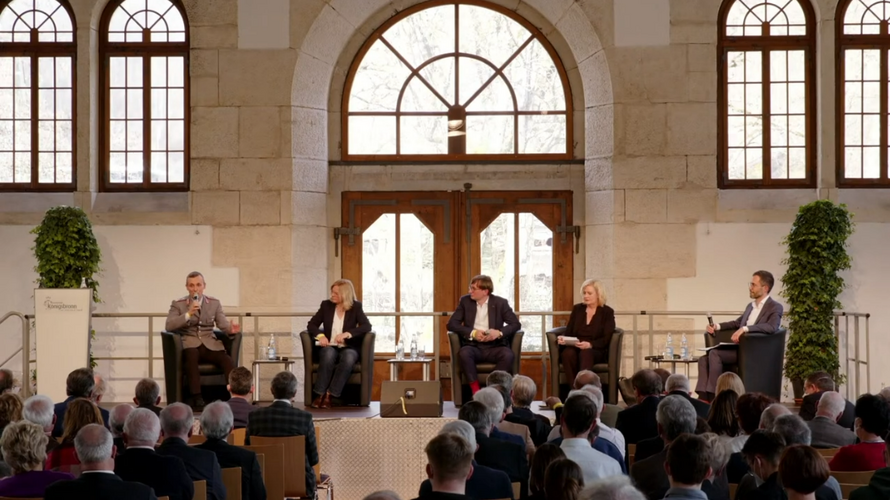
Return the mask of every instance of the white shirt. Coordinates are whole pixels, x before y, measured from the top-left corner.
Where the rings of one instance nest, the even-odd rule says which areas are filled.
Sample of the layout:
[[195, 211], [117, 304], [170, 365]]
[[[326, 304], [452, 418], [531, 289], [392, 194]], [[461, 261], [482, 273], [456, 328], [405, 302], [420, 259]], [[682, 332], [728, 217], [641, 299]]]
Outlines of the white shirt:
[[752, 303], [752, 308], [751, 312], [743, 329], [745, 332], [749, 331], [747, 327], [755, 324], [759, 316], [766, 301], [770, 298], [767, 293], [758, 304], [755, 299]]
[[[602, 439], [609, 441], [617, 447], [621, 454], [622, 458], [625, 458], [625, 439], [621, 431], [610, 427], [606, 425], [598, 417], [597, 422], [597, 428], [599, 432], [597, 439]], [[561, 425], [555, 425], [548, 436], [547, 441], [551, 441], [557, 438], [561, 437]]]
[[741, 434], [735, 437], [729, 439], [729, 446], [731, 449], [731, 453], [740, 453], [746, 442], [749, 436], [746, 434]]
[[584, 438], [571, 438], [564, 439], [560, 446], [567, 458], [575, 462], [581, 469], [585, 486], [596, 480], [619, 475], [623, 475], [619, 463], [613, 458], [599, 451], [592, 448], [588, 440]]
[[477, 310], [473, 328], [480, 331], [485, 332], [490, 329], [489, 322], [489, 317], [487, 304], [488, 300], [488, 296], [483, 302], [476, 302]]
[[345, 311], [341, 317], [338, 312], [339, 311], [335, 310], [332, 323], [331, 330], [331, 335], [330, 339], [332, 341], [339, 335], [343, 333], [343, 328], [345, 316]]

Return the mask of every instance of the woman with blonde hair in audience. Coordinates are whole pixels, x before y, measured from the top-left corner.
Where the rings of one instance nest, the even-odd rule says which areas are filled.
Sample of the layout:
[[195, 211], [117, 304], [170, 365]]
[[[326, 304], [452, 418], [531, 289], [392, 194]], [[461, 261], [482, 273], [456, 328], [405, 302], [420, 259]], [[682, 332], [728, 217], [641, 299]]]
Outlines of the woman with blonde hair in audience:
[[544, 486], [545, 496], [546, 500], [577, 500], [580, 492], [584, 485], [582, 472], [580, 466], [575, 462], [567, 458], [559, 458], [550, 463], [545, 472]]
[[546, 500], [544, 488], [545, 484], [545, 474], [548, 466], [557, 459], [563, 459], [567, 457], [559, 446], [551, 443], [546, 443], [537, 448], [531, 462], [529, 477], [529, 487], [531, 494], [527, 500]]
[[778, 467], [779, 479], [787, 494], [789, 500], [816, 500], [816, 490], [822, 486], [828, 480], [830, 472], [828, 465], [823, 457], [813, 447], [802, 445], [795, 445], [785, 449]]
[[74, 440], [78, 432], [84, 427], [90, 424], [105, 425], [97, 405], [88, 399], [78, 398], [70, 402], [64, 416], [62, 441], [59, 446], [51, 451], [46, 461], [46, 468], [53, 470], [64, 470], [80, 463], [75, 453]]
[[23, 404], [22, 400], [17, 394], [11, 393], [5, 393], [0, 396], [0, 434], [4, 430], [6, 426], [13, 422], [16, 422], [22, 420]]
[[718, 377], [716, 385], [716, 395], [725, 390], [734, 390], [739, 397], [745, 394], [745, 387], [740, 377], [735, 372], [725, 372]]
[[71, 474], [44, 470], [44, 463], [46, 459], [46, 444], [49, 439], [39, 425], [26, 421], [17, 421], [7, 426], [0, 437], [0, 447], [4, 461], [10, 466], [13, 476], [0, 482], [0, 496], [9, 497], [37, 498], [43, 497], [45, 489], [51, 484], [61, 480], [70, 480], [75, 478]]

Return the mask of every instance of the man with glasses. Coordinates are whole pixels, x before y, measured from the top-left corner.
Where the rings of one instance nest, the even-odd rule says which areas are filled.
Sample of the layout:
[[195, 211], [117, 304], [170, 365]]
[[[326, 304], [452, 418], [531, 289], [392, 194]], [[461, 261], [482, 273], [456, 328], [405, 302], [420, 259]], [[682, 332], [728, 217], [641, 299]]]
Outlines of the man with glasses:
[[476, 365], [480, 363], [496, 363], [496, 369], [512, 373], [514, 357], [511, 347], [513, 335], [521, 328], [521, 324], [506, 299], [493, 295], [493, 284], [491, 278], [485, 275], [477, 275], [471, 279], [469, 294], [461, 297], [458, 306], [448, 322], [448, 330], [457, 333], [461, 339], [461, 348], [458, 355], [463, 370], [468, 380], [473, 394], [480, 390]]

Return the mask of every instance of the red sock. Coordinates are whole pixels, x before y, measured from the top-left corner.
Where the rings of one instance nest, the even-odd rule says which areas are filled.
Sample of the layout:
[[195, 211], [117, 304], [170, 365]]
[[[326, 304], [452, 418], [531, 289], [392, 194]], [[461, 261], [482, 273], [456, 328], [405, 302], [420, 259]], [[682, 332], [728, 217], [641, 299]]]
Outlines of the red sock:
[[473, 395], [474, 395], [480, 390], [480, 386], [478, 381], [475, 381], [470, 383], [471, 390]]

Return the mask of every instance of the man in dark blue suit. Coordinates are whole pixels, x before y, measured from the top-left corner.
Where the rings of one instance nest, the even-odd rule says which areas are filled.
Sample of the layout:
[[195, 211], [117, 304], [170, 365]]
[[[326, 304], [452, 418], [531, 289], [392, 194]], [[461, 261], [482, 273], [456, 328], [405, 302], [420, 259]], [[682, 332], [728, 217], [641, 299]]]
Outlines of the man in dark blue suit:
[[659, 375], [649, 369], [638, 370], [632, 377], [631, 381], [636, 394], [637, 404], [629, 407], [619, 412], [616, 424], [616, 428], [624, 435], [626, 444], [636, 444], [643, 440], [655, 437], [659, 435], [656, 418], [656, 414], [662, 391], [662, 381]]
[[222, 468], [230, 468], [239, 467], [241, 471], [241, 500], [266, 500], [266, 491], [256, 453], [241, 447], [231, 445], [225, 440], [234, 427], [234, 418], [231, 409], [225, 402], [217, 401], [205, 407], [200, 418], [202, 430], [207, 439], [204, 443], [198, 445], [195, 447], [215, 453]]
[[226, 500], [226, 489], [222, 482], [221, 469], [215, 454], [211, 452], [192, 447], [187, 444], [192, 432], [194, 421], [193, 413], [191, 407], [182, 403], [174, 403], [164, 408], [161, 413], [160, 419], [164, 440], [157, 450], [158, 454], [177, 457], [182, 460], [190, 477], [194, 481], [206, 480], [207, 484], [207, 500]]
[[458, 415], [459, 420], [468, 422], [475, 429], [477, 448], [475, 454], [475, 460], [480, 464], [506, 473], [511, 482], [520, 482], [520, 499], [525, 499], [527, 495], [529, 466], [524, 444], [520, 445], [512, 442], [504, 441], [490, 437], [490, 431], [494, 426], [489, 413], [484, 405], [477, 401], [471, 401], [462, 406]]
[[496, 369], [512, 373], [514, 355], [511, 348], [513, 335], [521, 328], [521, 324], [506, 299], [493, 295], [493, 284], [491, 278], [485, 275], [479, 275], [472, 278], [469, 288], [469, 294], [461, 297], [455, 311], [447, 324], [448, 330], [457, 333], [461, 339], [461, 348], [458, 354], [462, 368], [474, 394], [480, 389], [476, 365], [481, 362], [496, 363]]
[[[90, 399], [95, 387], [95, 383], [94, 372], [88, 368], [80, 368], [70, 372], [66, 380], [66, 393], [68, 397], [65, 401], [55, 404], [54, 413], [56, 416], [56, 421], [53, 428], [52, 437], [62, 437], [63, 429], [64, 415], [67, 409], [68, 403], [77, 398], [83, 398]], [[101, 414], [106, 427], [108, 427], [109, 417], [109, 413], [106, 409], [99, 408]]]
[[487, 387], [482, 389], [473, 396], [473, 400], [482, 403], [491, 414], [490, 417], [496, 426], [491, 429], [490, 437], [526, 446], [525, 440], [518, 435], [502, 431], [496, 427], [505, 417], [503, 396], [495, 389], [491, 387]]

